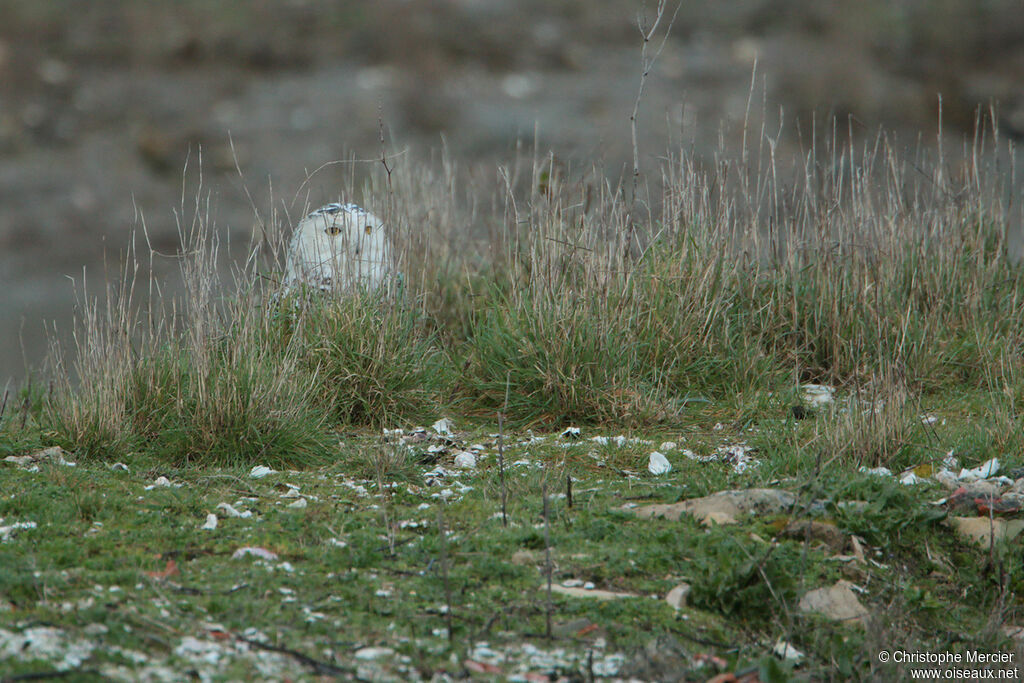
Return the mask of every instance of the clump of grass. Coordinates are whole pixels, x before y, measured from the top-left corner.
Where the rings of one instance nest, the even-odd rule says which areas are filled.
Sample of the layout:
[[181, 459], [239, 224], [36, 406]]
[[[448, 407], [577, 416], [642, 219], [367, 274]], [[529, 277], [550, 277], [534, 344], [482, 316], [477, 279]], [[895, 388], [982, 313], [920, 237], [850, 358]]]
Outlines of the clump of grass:
[[706, 534], [697, 537], [691, 563], [694, 580], [692, 594], [693, 604], [728, 615], [742, 615], [748, 618], [766, 619], [772, 610], [765, 610], [765, 605], [773, 604], [782, 609], [793, 602], [796, 591], [796, 577], [802, 574], [801, 550], [791, 544], [782, 544], [769, 550], [763, 545], [717, 526]]
[[145, 320], [134, 317], [129, 283], [111, 293], [105, 310], [84, 306], [76, 359], [80, 390], [68, 383], [47, 413], [50, 438], [87, 453], [124, 453], [143, 446], [181, 453], [182, 461], [264, 458], [323, 451], [314, 435], [336, 424], [377, 426], [426, 418], [444, 404], [465, 413], [492, 416], [499, 408], [511, 422], [612, 422], [640, 425], [677, 420], [691, 402], [755, 396], [796, 381], [822, 381], [851, 387], [876, 386], [888, 407], [867, 417], [853, 410], [830, 425], [823, 442], [844, 460], [887, 465], [904, 453], [913, 433], [906, 399], [957, 385], [1017, 396], [1024, 362], [1024, 270], [1007, 255], [1006, 230], [1009, 219], [990, 171], [979, 160], [993, 143], [978, 142], [958, 179], [936, 164], [920, 182], [885, 138], [863, 151], [829, 142], [826, 165], [813, 156], [789, 185], [771, 157], [703, 169], [687, 158], [669, 158], [660, 181], [662, 202], [658, 210], [589, 174], [575, 174], [552, 159], [502, 170], [502, 186], [486, 211], [480, 188], [463, 197], [453, 164], [387, 166], [367, 191], [379, 194], [404, 283], [399, 296], [324, 297], [299, 304], [271, 297], [249, 261], [228, 291], [217, 277], [216, 240], [197, 204], [192, 228], [182, 233], [185, 300], [181, 307], [151, 309]]
[[[932, 168], [928, 182], [913, 181], [907, 173], [921, 168], [913, 160], [900, 156], [882, 139], [858, 156], [852, 147], [842, 151], [843, 162], [823, 173], [809, 166], [804, 183], [814, 191], [793, 191], [790, 229], [773, 237], [781, 244], [767, 267], [741, 291], [744, 309], [761, 311], [756, 323], [765, 341], [766, 352], [777, 361], [799, 369], [802, 379], [841, 382], [867, 379], [889, 363], [895, 364], [913, 389], [932, 390], [952, 384], [979, 386], [992, 379], [993, 356], [1013, 355], [1012, 365], [1020, 367], [1021, 298], [1024, 293], [1023, 270], [1010, 258], [1006, 244], [1007, 213], [991, 187], [989, 173], [978, 160], [986, 154], [976, 139], [971, 159], [958, 179], [945, 174], [941, 163]], [[770, 222], [783, 225], [786, 217], [775, 212]]]
[[435, 333], [427, 329], [417, 310], [398, 301], [385, 301], [378, 294], [367, 293], [338, 300], [327, 297], [317, 297], [291, 321], [301, 350], [302, 364], [317, 377], [310, 399], [334, 422], [380, 426], [425, 415], [440, 401], [450, 385], [451, 375], [448, 359], [440, 347]]
[[[242, 272], [237, 281], [243, 284], [232, 297], [218, 278], [216, 237], [211, 234], [209, 217], [200, 213], [197, 205], [194, 221], [183, 236], [183, 253], [179, 256], [187, 292], [182, 308], [171, 301], [169, 312], [154, 301], [146, 316], [134, 308], [135, 272], [126, 269], [118, 288], [109, 290], [104, 308], [83, 294], [82, 314], [75, 337], [77, 353], [72, 367], [79, 383], [76, 387], [59, 350], [53, 355], [61, 384], [56, 395], [43, 411], [43, 430], [47, 437], [81, 456], [122, 459], [137, 450], [146, 450], [175, 465], [194, 463], [229, 465], [256, 463], [288, 467], [308, 464], [327, 456], [326, 417], [307, 400], [316, 378], [301, 368], [294, 345], [275, 347], [265, 343], [269, 321], [252, 290], [252, 273]], [[127, 264], [133, 263], [134, 253], [129, 252]]]
[[378, 491], [383, 493], [385, 488], [384, 482], [408, 481], [413, 479], [415, 471], [414, 467], [415, 461], [412, 452], [402, 444], [381, 441], [359, 449], [355, 455], [352, 463], [354, 467], [346, 472], [351, 476], [375, 481], [378, 485]]
[[208, 375], [201, 376], [193, 370], [182, 368], [178, 360], [166, 357], [133, 374], [131, 381], [131, 398], [126, 407], [132, 417], [131, 428], [138, 437], [148, 436], [150, 449], [163, 460], [178, 465], [194, 464], [243, 465], [258, 463], [274, 467], [296, 467], [322, 461], [328, 450], [325, 416], [312, 405], [307, 394], [316, 384], [315, 378], [303, 372], [294, 359], [244, 357], [243, 353], [229, 352], [215, 361]]
[[819, 422], [822, 431], [814, 445], [820, 451], [818, 459], [823, 467], [837, 461], [846, 466], [887, 467], [894, 470], [910, 463], [906, 455], [912, 452], [923, 430], [923, 426], [920, 414], [909, 400], [906, 386], [896, 378], [883, 376], [863, 387], [835, 406], [831, 407]]
[[[549, 168], [535, 167], [532, 193], [522, 209], [512, 196], [504, 252], [494, 266], [493, 284], [479, 296], [485, 302], [474, 311], [467, 348], [467, 390], [484, 400], [491, 410], [503, 404], [506, 386], [511, 386], [510, 414], [522, 419], [613, 421], [641, 424], [676, 418], [692, 393], [718, 394], [738, 376], [749, 377], [751, 367], [761, 365], [759, 354], [735, 354], [734, 346], [753, 347], [746, 339], [732, 336], [727, 300], [740, 272], [732, 258], [731, 240], [723, 240], [712, 222], [675, 213], [664, 223], [639, 228], [613, 192], [595, 192], [589, 183], [563, 189], [552, 161]], [[665, 197], [681, 209], [681, 197]]]

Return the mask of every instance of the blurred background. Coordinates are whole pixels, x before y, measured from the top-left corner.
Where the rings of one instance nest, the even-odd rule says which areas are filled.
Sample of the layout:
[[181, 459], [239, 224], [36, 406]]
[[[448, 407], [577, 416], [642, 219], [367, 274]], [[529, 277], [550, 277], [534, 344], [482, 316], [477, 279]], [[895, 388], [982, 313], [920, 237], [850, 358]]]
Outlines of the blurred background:
[[[268, 1], [0, 0], [0, 383], [15, 387], [44, 361], [47, 328], [66, 341], [71, 330], [75, 287], [87, 272], [92, 294], [117, 276], [132, 231], [144, 224], [153, 249], [173, 254], [179, 246], [175, 215], [195, 202], [201, 148], [202, 187], [225, 248], [242, 259], [255, 227], [280, 205], [297, 217], [304, 207], [340, 199], [374, 203], [371, 197], [338, 197], [345, 178], [373, 171], [374, 164], [336, 164], [306, 178], [324, 163], [347, 159], [379, 159], [384, 147], [402, 164], [445, 151], [462, 170], [491, 176], [519, 153], [553, 152], [568, 169], [597, 167], [614, 182], [632, 169], [630, 119], [641, 78], [640, 24], [651, 27], [657, 4], [624, 0], [294, 0]], [[994, 117], [1005, 141], [1024, 138], [1024, 2], [1017, 0], [746, 0], [710, 3], [682, 1], [667, 41], [647, 80], [639, 117], [641, 167], [653, 173], [669, 148], [681, 149], [698, 161], [713, 162], [720, 150], [738, 150], [745, 119], [759, 137], [763, 122], [781, 161], [797, 162], [807, 151], [812, 129], [821, 132], [837, 116], [844, 134], [871, 141], [882, 128], [915, 155], [936, 148], [941, 94], [944, 144], [956, 149], [973, 135], [978, 108]], [[176, 264], [154, 264], [172, 290]], [[647, 50], [654, 54], [661, 31]]]

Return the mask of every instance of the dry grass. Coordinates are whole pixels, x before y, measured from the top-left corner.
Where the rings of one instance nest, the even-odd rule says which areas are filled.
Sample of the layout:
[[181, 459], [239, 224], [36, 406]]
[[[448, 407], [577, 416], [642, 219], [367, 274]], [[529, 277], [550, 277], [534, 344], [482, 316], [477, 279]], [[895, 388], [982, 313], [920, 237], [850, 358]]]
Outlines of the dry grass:
[[579, 421], [645, 424], [677, 420], [691, 401], [749, 396], [811, 380], [865, 388], [886, 407], [865, 417], [853, 410], [833, 427], [830, 443], [870, 433], [849, 456], [858, 462], [884, 463], [898, 454], [907, 427], [905, 401], [953, 385], [1017, 395], [1021, 373], [1021, 270], [1005, 247], [1008, 217], [998, 175], [984, 165], [1000, 144], [979, 134], [956, 177], [944, 163], [928, 167], [898, 155], [883, 136], [863, 151], [828, 140], [791, 182], [784, 182], [766, 143], [738, 162], [702, 169], [684, 155], [667, 159], [661, 178], [641, 191], [662, 201], [648, 211], [594, 171], [575, 173], [551, 157], [517, 158], [489, 188], [479, 178], [465, 184], [449, 160], [423, 165], [384, 156], [375, 180], [361, 190], [351, 184], [340, 193], [344, 198], [374, 197], [368, 204], [389, 224], [404, 284], [390, 295], [284, 302], [274, 297], [286, 218], [271, 215], [264, 225], [269, 244], [263, 278], [253, 258], [226, 284], [218, 275], [218, 244], [201, 202], [187, 208], [180, 258], [187, 293], [183, 301], [162, 300], [140, 315], [131, 303], [138, 271], [134, 258], [102, 306], [84, 296], [73, 373], [57, 349], [55, 367], [60, 388], [43, 421], [54, 440], [99, 455], [150, 447], [177, 461], [305, 457], [323, 450], [320, 435], [331, 424], [385, 425], [420, 420], [444, 404], [466, 414], [492, 415], [508, 401], [507, 416], [518, 423]]

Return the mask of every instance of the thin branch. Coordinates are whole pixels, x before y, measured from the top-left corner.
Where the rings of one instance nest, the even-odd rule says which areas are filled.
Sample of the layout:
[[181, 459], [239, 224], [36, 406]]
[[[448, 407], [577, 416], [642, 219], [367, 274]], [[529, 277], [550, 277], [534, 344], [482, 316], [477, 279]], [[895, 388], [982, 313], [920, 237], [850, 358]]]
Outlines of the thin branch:
[[645, 21], [643, 17], [638, 17], [637, 24], [642, 37], [641, 52], [641, 64], [642, 68], [639, 86], [633, 109], [630, 117], [633, 155], [633, 197], [635, 201], [638, 188], [640, 169], [638, 131], [638, 114], [647, 79], [654, 65], [664, 48], [681, 5], [678, 4], [670, 19], [656, 51], [653, 56], [648, 57], [648, 45], [655, 36], [664, 17], [667, 0], [659, 0], [654, 21], [649, 30], [645, 28]]
[[318, 674], [336, 676], [349, 676], [354, 672], [350, 669], [346, 669], [324, 661], [313, 658], [301, 652], [284, 647], [268, 644], [236, 634], [234, 638], [259, 649], [288, 655], [311, 668]]

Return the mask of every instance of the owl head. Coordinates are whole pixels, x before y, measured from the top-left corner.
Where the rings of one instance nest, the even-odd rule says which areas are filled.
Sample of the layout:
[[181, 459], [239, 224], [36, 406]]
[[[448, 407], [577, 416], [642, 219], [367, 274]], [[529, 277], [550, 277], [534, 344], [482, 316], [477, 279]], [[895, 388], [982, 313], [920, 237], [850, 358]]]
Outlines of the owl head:
[[381, 286], [390, 275], [392, 267], [391, 251], [382, 220], [355, 204], [332, 203], [315, 210], [300, 221], [294, 230], [287, 257], [285, 285], [291, 287], [304, 284], [324, 291], [349, 292], [359, 289], [374, 290]]

